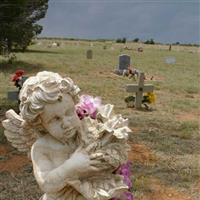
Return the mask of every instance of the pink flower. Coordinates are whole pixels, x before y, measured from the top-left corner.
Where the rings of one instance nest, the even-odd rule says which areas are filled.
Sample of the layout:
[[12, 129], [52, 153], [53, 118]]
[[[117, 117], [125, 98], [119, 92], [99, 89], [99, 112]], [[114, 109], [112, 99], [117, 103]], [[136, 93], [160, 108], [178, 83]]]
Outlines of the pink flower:
[[121, 165], [117, 171], [116, 173], [124, 176], [124, 180], [125, 184], [129, 187], [129, 190], [132, 186], [131, 177], [131, 162], [129, 161], [126, 163]]
[[89, 116], [93, 119], [97, 118], [96, 117], [98, 107], [101, 105], [101, 99], [98, 97], [93, 98], [92, 96], [86, 95], [82, 95], [80, 98], [80, 102], [76, 105], [76, 109], [77, 115], [78, 115], [80, 119], [82, 119], [87, 116]]
[[125, 192], [124, 195], [126, 200], [133, 200], [133, 194], [132, 193], [128, 191], [129, 192]]
[[[131, 174], [131, 162], [129, 161], [127, 161], [127, 163], [121, 165], [115, 173], [118, 174], [122, 175], [124, 178], [124, 182], [128, 187], [130, 191], [130, 189], [132, 187]], [[129, 200], [133, 200], [133, 194], [129, 191], [125, 192], [124, 195], [124, 199]], [[111, 200], [120, 200], [120, 198], [118, 197], [116, 197]]]

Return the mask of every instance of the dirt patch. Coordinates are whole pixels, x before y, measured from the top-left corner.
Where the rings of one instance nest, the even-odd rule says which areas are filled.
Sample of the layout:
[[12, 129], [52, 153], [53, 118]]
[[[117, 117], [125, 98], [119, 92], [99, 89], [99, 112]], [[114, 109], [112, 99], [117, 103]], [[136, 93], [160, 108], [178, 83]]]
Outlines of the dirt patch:
[[161, 76], [153, 75], [146, 75], [145, 73], [145, 77], [148, 82], [149, 80], [152, 81], [165, 81], [165, 77]]
[[192, 197], [187, 194], [183, 192], [180, 192], [171, 187], [163, 185], [159, 180], [153, 179], [149, 181], [149, 188], [151, 192], [146, 193], [142, 199], [143, 200], [192, 200]]
[[177, 115], [176, 118], [180, 121], [199, 121], [200, 120], [200, 116], [188, 113], [183, 113], [185, 114]]
[[26, 157], [28, 156], [21, 154], [23, 155], [17, 155], [10, 151], [10, 148], [6, 145], [1, 145], [0, 148], [0, 154], [1, 158], [0, 163], [0, 172], [6, 171], [11, 172], [15, 172], [19, 171], [22, 167], [30, 163], [30, 160]]
[[138, 127], [131, 127], [132, 133], [135, 134], [141, 133], [141, 129]]
[[5, 155], [8, 151], [8, 147], [5, 145], [0, 145], [0, 154], [1, 156]]
[[131, 147], [131, 151], [129, 153], [129, 157], [128, 159], [132, 161], [137, 161], [144, 164], [147, 163], [151, 163], [156, 161], [156, 156], [151, 152], [150, 148], [149, 148], [146, 146], [142, 144], [137, 144], [129, 143], [129, 144]]
[[194, 187], [196, 191], [200, 193], [200, 181], [199, 181], [195, 183]]
[[28, 164], [29, 162], [28, 158], [25, 156], [20, 155], [20, 156], [18, 155], [14, 155], [16, 156], [13, 156], [7, 160], [2, 162], [1, 164], [0, 162], [0, 172], [4, 171], [15, 172], [19, 170], [24, 166]]

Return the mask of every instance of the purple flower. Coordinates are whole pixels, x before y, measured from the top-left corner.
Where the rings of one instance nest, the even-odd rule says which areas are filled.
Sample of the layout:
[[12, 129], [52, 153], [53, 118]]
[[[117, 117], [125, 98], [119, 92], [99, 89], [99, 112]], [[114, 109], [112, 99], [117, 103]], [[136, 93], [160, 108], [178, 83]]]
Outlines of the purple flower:
[[129, 190], [132, 186], [132, 183], [130, 177], [128, 176], [124, 176], [124, 183], [128, 186]]
[[127, 163], [122, 164], [117, 171], [117, 173], [121, 175], [128, 176], [128, 177], [131, 176], [131, 162], [129, 161], [127, 161]]
[[101, 99], [97, 97], [93, 98], [92, 96], [87, 95], [83, 95], [80, 97], [80, 101], [76, 106], [76, 112], [79, 118], [82, 119], [87, 116], [89, 116], [93, 119], [96, 119], [97, 111], [98, 108], [101, 104]]
[[132, 193], [128, 191], [129, 192], [125, 192], [124, 195], [126, 200], [133, 200], [133, 194]]
[[[124, 182], [128, 187], [130, 191], [131, 186], [132, 188], [131, 175], [131, 163], [132, 162], [128, 161], [127, 162], [121, 165], [115, 173], [118, 174], [122, 175], [124, 178]], [[126, 192], [124, 192], [124, 198], [127, 200], [133, 200], [133, 194], [129, 191]], [[120, 198], [118, 197], [116, 197], [111, 200], [120, 200]]]

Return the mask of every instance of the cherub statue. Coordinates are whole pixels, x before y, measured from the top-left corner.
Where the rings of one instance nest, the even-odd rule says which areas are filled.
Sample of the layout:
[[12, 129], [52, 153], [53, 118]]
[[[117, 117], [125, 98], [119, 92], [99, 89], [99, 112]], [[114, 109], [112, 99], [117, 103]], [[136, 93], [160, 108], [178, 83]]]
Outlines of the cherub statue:
[[89, 115], [81, 119], [77, 116], [76, 108], [79, 98], [79, 89], [70, 78], [64, 78], [56, 73], [43, 71], [27, 79], [23, 85], [19, 96], [20, 102], [20, 111], [19, 115], [12, 110], [6, 112], [6, 119], [2, 123], [5, 129], [5, 135], [12, 145], [20, 151], [28, 153], [32, 161], [34, 174], [38, 184], [44, 193], [40, 200], [108, 200], [116, 197], [124, 198], [123, 193], [127, 191], [128, 187], [125, 183], [122, 176], [114, 173], [120, 165], [126, 162], [128, 149], [127, 140], [128, 134], [130, 130], [127, 126], [127, 120], [118, 115], [113, 114], [113, 106], [109, 104], [99, 106], [96, 113], [96, 118], [92, 119]]

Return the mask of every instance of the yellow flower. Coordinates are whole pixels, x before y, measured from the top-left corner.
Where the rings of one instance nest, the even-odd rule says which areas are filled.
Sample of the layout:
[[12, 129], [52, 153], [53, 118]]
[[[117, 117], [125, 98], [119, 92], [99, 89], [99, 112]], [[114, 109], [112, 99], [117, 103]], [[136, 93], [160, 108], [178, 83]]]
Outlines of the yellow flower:
[[153, 92], [149, 92], [148, 94], [147, 92], [148, 99], [150, 104], [153, 103], [155, 103], [156, 97], [154, 93]]

